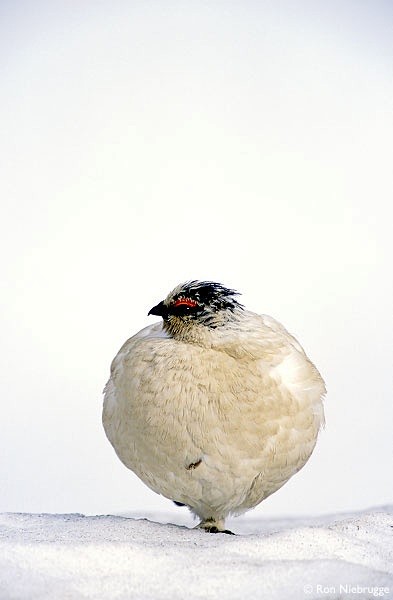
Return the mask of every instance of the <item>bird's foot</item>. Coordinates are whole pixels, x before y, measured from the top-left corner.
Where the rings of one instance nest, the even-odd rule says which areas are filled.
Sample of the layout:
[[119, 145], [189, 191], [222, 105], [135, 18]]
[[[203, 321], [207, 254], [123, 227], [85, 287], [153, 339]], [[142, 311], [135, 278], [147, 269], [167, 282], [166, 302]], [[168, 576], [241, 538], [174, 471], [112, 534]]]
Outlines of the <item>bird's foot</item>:
[[212, 533], [220, 533], [232, 535], [236, 535], [233, 532], [227, 529], [222, 530], [216, 527], [216, 526], [213, 526], [209, 527], [204, 527], [205, 532]]
[[224, 520], [216, 520], [212, 517], [201, 522], [197, 527], [198, 528], [204, 529], [205, 532], [210, 533], [222, 533], [232, 535], [236, 535], [231, 531], [224, 528]]

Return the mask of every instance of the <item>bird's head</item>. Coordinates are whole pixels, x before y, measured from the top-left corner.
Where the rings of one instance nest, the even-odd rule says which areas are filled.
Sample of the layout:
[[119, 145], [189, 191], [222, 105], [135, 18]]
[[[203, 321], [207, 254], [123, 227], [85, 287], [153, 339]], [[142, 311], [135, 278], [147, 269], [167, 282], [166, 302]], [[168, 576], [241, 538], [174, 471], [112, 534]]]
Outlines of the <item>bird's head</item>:
[[239, 294], [235, 291], [215, 282], [194, 280], [179, 285], [162, 301], [151, 309], [148, 314], [162, 316], [164, 323], [164, 328], [175, 337], [196, 326], [202, 326], [212, 329], [225, 325], [234, 314], [244, 307], [234, 298]]

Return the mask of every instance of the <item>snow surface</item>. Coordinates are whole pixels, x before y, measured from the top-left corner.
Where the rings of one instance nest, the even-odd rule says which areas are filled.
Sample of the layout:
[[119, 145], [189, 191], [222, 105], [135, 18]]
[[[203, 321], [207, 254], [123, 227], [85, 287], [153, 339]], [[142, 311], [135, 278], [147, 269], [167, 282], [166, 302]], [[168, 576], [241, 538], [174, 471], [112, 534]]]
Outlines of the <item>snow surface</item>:
[[351, 515], [335, 515], [316, 518], [278, 520], [256, 519], [249, 515], [228, 521], [227, 525], [238, 535], [210, 534], [192, 528], [192, 521], [184, 509], [179, 509], [178, 525], [164, 523], [168, 518], [162, 514], [149, 516], [152, 520], [115, 516], [98, 516], [9, 513], [0, 515], [0, 600], [72, 600], [76, 599], [115, 600], [145, 599], [162, 600], [246, 599], [359, 598], [393, 598], [393, 505]]

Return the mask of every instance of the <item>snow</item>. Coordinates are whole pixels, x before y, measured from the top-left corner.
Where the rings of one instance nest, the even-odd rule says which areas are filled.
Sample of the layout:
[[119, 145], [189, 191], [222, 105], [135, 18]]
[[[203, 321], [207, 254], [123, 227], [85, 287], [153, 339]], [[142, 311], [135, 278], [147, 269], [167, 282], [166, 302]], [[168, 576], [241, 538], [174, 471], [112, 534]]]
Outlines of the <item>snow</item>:
[[162, 600], [246, 599], [359, 598], [393, 598], [393, 505], [351, 515], [345, 514], [319, 517], [270, 520], [249, 515], [228, 521], [227, 525], [238, 535], [210, 534], [191, 528], [193, 523], [185, 508], [179, 510], [177, 524], [166, 524], [168, 515], [154, 514], [145, 519], [109, 515], [105, 516], [11, 513], [0, 514], [0, 600], [73, 600], [81, 599], [116, 600], [145, 599]]

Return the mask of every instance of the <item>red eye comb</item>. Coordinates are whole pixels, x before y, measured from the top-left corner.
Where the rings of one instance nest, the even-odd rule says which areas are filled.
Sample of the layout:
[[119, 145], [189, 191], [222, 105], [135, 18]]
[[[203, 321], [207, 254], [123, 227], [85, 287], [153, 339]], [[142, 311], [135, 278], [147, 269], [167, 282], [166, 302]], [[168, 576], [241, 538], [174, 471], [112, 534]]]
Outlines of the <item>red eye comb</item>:
[[193, 307], [197, 306], [198, 304], [196, 301], [189, 298], [185, 298], [181, 297], [174, 302], [174, 306], [176, 307], [182, 305]]

